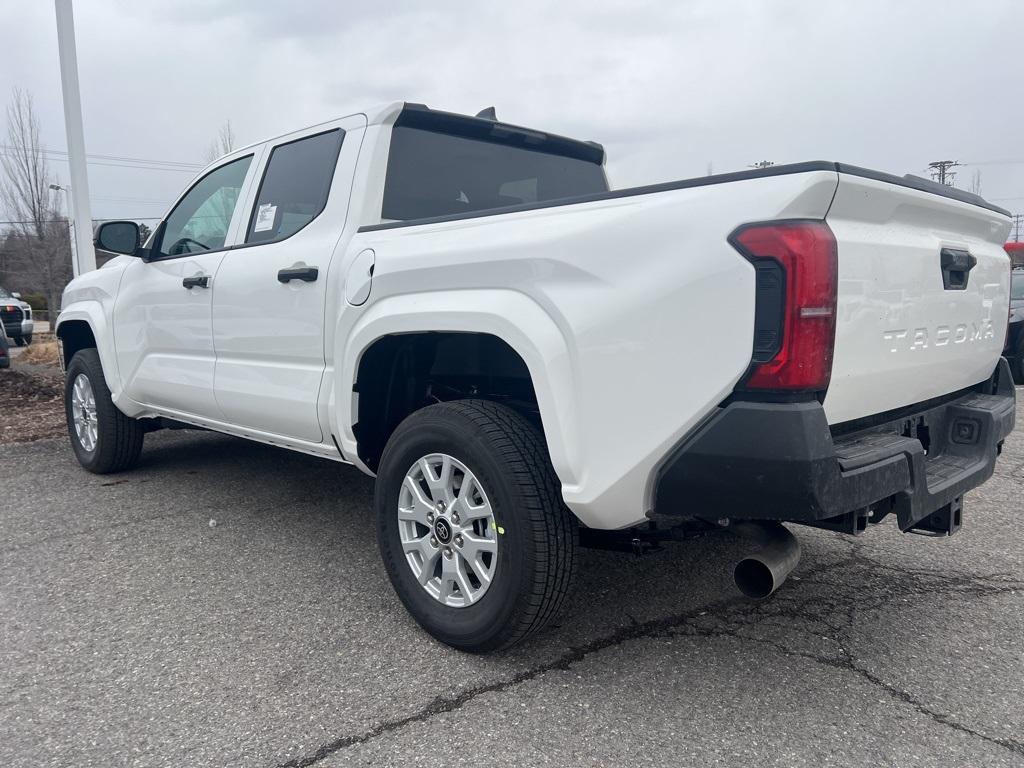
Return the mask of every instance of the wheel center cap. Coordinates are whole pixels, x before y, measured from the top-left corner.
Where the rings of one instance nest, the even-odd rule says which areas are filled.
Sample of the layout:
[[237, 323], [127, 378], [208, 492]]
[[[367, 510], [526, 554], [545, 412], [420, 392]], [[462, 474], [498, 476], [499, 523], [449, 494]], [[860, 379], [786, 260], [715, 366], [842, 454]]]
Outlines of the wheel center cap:
[[434, 536], [440, 543], [446, 545], [451, 543], [453, 536], [453, 530], [449, 521], [439, 516], [434, 523]]

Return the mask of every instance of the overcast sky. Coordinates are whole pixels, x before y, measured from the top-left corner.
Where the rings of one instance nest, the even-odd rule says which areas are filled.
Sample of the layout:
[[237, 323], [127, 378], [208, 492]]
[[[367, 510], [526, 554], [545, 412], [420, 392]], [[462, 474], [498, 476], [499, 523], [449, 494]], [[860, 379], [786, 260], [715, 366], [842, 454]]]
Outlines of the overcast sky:
[[[1020, 0], [831, 2], [820, 0], [717, 0], [497, 2], [340, 2], [329, 0], [78, 0], [76, 20], [86, 144], [88, 153], [201, 163], [220, 125], [229, 118], [240, 143], [247, 143], [387, 101], [405, 100], [469, 114], [494, 104], [501, 120], [604, 143], [615, 187], [693, 176], [740, 169], [757, 161], [839, 160], [901, 174], [923, 173], [929, 161], [947, 158], [975, 164], [959, 169], [958, 186], [968, 187], [974, 170], [981, 170], [981, 194], [1014, 211], [1024, 210], [1024, 54], [1020, 44], [1024, 7]], [[65, 150], [53, 4], [50, 0], [0, 0], [0, 100], [7, 100], [14, 85], [32, 91], [48, 149]], [[190, 175], [175, 171], [89, 166], [94, 217], [159, 217]], [[53, 172], [66, 182], [67, 166], [55, 161]]]

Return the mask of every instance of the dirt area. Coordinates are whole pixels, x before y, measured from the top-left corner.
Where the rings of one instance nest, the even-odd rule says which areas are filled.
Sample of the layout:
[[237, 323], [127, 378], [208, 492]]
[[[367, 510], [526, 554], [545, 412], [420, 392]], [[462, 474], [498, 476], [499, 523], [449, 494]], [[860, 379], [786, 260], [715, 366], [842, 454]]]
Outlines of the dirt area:
[[63, 402], [63, 376], [56, 366], [23, 363], [20, 359], [14, 359], [10, 369], [0, 370], [0, 444], [30, 441], [65, 436], [66, 430]]

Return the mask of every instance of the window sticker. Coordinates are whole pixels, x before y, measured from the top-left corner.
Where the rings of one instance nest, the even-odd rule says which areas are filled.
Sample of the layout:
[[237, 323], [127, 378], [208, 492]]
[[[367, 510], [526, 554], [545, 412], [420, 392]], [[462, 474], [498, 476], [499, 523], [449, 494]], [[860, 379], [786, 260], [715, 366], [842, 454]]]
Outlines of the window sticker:
[[277, 206], [272, 204], [261, 204], [258, 208], [257, 215], [253, 230], [255, 232], [269, 231], [273, 229], [276, 214]]

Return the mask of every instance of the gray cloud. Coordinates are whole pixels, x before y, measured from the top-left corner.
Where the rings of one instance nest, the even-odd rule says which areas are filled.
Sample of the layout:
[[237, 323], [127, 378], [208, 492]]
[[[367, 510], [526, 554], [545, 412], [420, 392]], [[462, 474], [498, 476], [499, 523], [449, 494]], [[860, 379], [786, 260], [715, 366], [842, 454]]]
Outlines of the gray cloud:
[[[733, 170], [758, 160], [838, 159], [900, 173], [922, 172], [929, 160], [950, 157], [965, 160], [1023, 159], [1024, 104], [1012, 95], [1022, 67], [1012, 37], [1024, 19], [1024, 6], [1011, 0], [829, 3], [789, 0], [778, 2], [538, 2], [337, 3], [324, 0], [269, 2], [262, 0], [183, 0], [158, 3], [94, 0], [76, 7], [88, 150], [92, 152], [198, 161], [221, 121], [230, 118], [240, 139], [249, 142], [385, 101], [406, 99], [467, 113], [494, 104], [501, 119], [599, 141], [608, 147], [613, 181], [632, 184], [703, 174], [710, 161], [717, 171]], [[64, 146], [52, 3], [1, 0], [0, 97], [17, 83], [34, 91], [50, 147]], [[188, 179], [181, 173], [91, 168], [95, 215], [159, 215], [160, 205], [99, 198], [169, 199]], [[1024, 210], [1024, 163], [981, 166], [983, 195]], [[965, 186], [972, 169], [963, 168], [960, 177]]]

